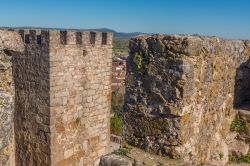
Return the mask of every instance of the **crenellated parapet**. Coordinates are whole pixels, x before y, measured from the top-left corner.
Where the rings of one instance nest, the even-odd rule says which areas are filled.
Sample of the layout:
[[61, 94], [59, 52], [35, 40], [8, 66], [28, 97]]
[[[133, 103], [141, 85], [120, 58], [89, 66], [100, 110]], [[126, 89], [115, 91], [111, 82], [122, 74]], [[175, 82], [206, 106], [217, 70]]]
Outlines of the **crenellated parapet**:
[[17, 31], [20, 35], [26, 45], [32, 44], [35, 45], [44, 45], [48, 44], [53, 45], [71, 45], [84, 46], [99, 47], [103, 47], [112, 46], [113, 34], [110, 32], [93, 32], [87, 31], [67, 30], [61, 30], [55, 29], [57, 30], [35, 29], [14, 29], [14, 31]]

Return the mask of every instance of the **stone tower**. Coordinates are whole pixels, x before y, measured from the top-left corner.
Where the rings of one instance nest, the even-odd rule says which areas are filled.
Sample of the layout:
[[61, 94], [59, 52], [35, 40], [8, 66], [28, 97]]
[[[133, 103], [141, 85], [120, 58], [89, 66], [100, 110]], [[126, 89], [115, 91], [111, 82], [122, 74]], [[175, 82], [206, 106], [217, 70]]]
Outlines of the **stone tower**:
[[13, 57], [13, 64], [15, 87], [15, 122], [16, 166], [41, 165], [45, 166], [50, 165], [56, 166], [73, 165], [93, 165], [98, 163], [98, 158], [104, 154], [106, 148], [109, 143], [109, 125], [111, 90], [111, 74], [112, 52], [112, 33], [88, 32], [75, 31], [30, 29], [24, 29], [20, 30], [14, 30], [19, 33], [23, 40], [25, 47], [24, 54]]

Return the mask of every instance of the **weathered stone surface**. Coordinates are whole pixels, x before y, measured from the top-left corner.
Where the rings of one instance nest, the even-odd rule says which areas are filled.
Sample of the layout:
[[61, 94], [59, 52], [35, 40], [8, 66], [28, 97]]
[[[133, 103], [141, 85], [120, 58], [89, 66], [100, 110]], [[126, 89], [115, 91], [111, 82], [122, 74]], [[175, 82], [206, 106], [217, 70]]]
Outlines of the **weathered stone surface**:
[[24, 46], [21, 38], [17, 33], [10, 30], [8, 30], [0, 29], [0, 50], [4, 50], [3, 49], [19, 52], [22, 52], [24, 50]]
[[17, 32], [24, 38], [25, 49], [22, 55], [13, 57], [13, 69], [15, 85], [15, 132], [16, 154], [16, 166], [33, 165], [50, 165], [51, 162], [50, 157], [51, 152], [50, 133], [50, 108], [49, 110], [50, 102], [49, 93], [50, 89], [49, 85], [50, 81], [49, 74], [50, 68], [49, 63], [48, 34], [45, 32], [39, 34], [43, 39], [44, 43], [40, 45], [37, 42], [37, 35], [35, 30], [22, 30]]
[[250, 104], [249, 106], [245, 107], [247, 109], [242, 110], [242, 107], [238, 112], [239, 118], [245, 121], [246, 122], [250, 123], [250, 111], [248, 110], [250, 107], [249, 108]]
[[14, 139], [14, 127], [13, 129], [14, 123], [13, 119], [14, 117], [14, 82], [12, 74], [12, 57], [18, 55], [18, 51], [22, 51], [23, 45], [21, 39], [17, 33], [5, 30], [0, 30], [0, 166], [15, 166], [15, 153], [14, 148], [15, 150]]
[[14, 144], [13, 137], [14, 139], [13, 128], [14, 106], [14, 91], [12, 73], [12, 68], [11, 57], [5, 53], [4, 52], [3, 50], [0, 50], [0, 127], [1, 125], [0, 132], [0, 165], [10, 165], [10, 161], [14, 158], [12, 158], [14, 153]]
[[226, 138], [230, 131], [230, 125], [237, 112], [234, 108], [235, 103], [237, 99], [237, 81], [236, 72], [239, 73], [240, 66], [248, 61], [249, 55], [248, 56], [246, 41], [236, 40], [226, 40], [215, 37], [185, 36], [170, 35], [142, 35], [130, 40], [130, 54], [127, 64], [126, 89], [124, 118], [125, 128], [125, 132], [124, 136], [128, 143], [158, 154], [175, 158], [180, 158], [197, 164], [208, 163], [218, 165], [222, 165], [226, 163], [228, 159], [228, 145]]
[[140, 166], [194, 166], [194, 164], [192, 164], [185, 162], [181, 160], [171, 159], [161, 156], [150, 153], [149, 153], [138, 148], [132, 146], [126, 145], [126, 147], [128, 151], [129, 152], [125, 155], [110, 154], [102, 157], [100, 162], [100, 166], [106, 166], [108, 165], [113, 166], [113, 163], [119, 164], [118, 163], [122, 164], [127, 163], [127, 165]]
[[235, 140], [232, 141], [229, 145], [229, 154], [231, 155], [244, 156], [248, 153], [249, 147], [250, 146], [246, 143], [244, 141], [235, 139]]
[[[181, 160], [171, 159], [162, 156], [151, 154], [153, 153], [148, 153], [144, 151], [134, 147], [128, 146], [131, 148], [128, 153], [127, 156], [124, 156], [112, 154], [106, 155], [102, 157], [100, 162], [100, 166], [105, 166], [109, 165], [114, 166], [111, 164], [116, 163], [122, 163], [126, 162], [130, 164], [131, 162], [133, 166], [216, 166], [213, 164], [208, 163], [198, 164], [185, 162]], [[234, 163], [230, 162], [225, 165], [227, 166], [249, 166], [249, 164], [247, 163]]]
[[134, 162], [127, 158], [126, 157], [113, 154], [109, 154], [109, 155], [102, 156], [100, 162], [99, 166], [132, 166]]

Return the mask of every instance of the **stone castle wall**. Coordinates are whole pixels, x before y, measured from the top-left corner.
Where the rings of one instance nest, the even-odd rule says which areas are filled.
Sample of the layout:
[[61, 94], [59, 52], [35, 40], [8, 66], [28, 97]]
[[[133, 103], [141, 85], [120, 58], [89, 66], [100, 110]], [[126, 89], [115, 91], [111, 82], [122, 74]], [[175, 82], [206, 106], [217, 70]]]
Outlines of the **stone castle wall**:
[[19, 52], [23, 51], [23, 45], [17, 43], [21, 43], [21, 39], [18, 34], [5, 30], [0, 30], [0, 166], [15, 166], [15, 153], [14, 130], [14, 93], [15, 91], [14, 86], [14, 82], [12, 72], [12, 65], [13, 67], [12, 60], [13, 56], [18, 56]]
[[210, 37], [166, 35], [145, 35], [131, 39], [130, 44], [130, 54], [127, 65], [126, 87], [124, 119], [125, 127], [125, 139], [131, 144], [155, 153], [174, 158], [181, 158], [187, 161], [200, 164], [207, 163], [221, 165], [227, 162], [228, 158], [228, 145], [231, 139], [230, 125], [237, 111], [234, 107], [236, 72], [242, 63], [248, 61], [250, 54], [248, 41], [234, 40], [225, 40], [220, 38]]
[[[0, 43], [1, 55], [1, 64], [6, 62], [6, 66], [1, 69], [1, 77], [8, 78], [3, 82], [1, 79], [1, 84], [6, 85], [1, 93], [0, 101], [4, 101], [0, 114], [4, 114], [8, 113], [8, 117], [0, 120], [2, 126], [2, 122], [4, 127], [1, 126], [0, 140], [5, 144], [1, 148], [0, 153], [3, 165], [8, 165], [10, 160], [14, 162], [11, 165], [55, 165], [61, 166], [65, 165], [97, 165], [99, 161], [100, 156], [104, 154], [109, 142], [110, 137], [109, 128], [111, 89], [112, 37], [112, 33], [88, 32], [56, 30], [25, 29], [15, 30], [19, 40], [12, 40], [10, 44], [16, 44], [24, 45], [24, 49], [22, 53], [15, 54], [11, 49], [4, 50], [8, 39], [4, 38], [4, 42]], [[11, 75], [12, 71], [11, 66], [10, 59], [5, 55], [7, 51], [13, 55], [13, 78]], [[11, 129], [6, 136], [3, 132], [8, 129]], [[15, 113], [13, 108], [15, 95]], [[15, 49], [15, 45], [8, 46]], [[15, 133], [15, 141], [12, 139]], [[13, 84], [13, 80], [15, 83], [15, 90]], [[14, 141], [16, 148], [14, 152]], [[1, 33], [0, 37], [5, 37]], [[13, 122], [13, 113], [15, 114]], [[15, 130], [13, 131], [13, 123]]]
[[[51, 161], [50, 156], [51, 152], [50, 147], [50, 139], [51, 135], [50, 126], [50, 78], [49, 51], [48, 32], [44, 31], [28, 30], [20, 30], [18, 32], [23, 39], [25, 46], [25, 50], [21, 56], [15, 56], [13, 59], [13, 63], [15, 86], [15, 131], [16, 153], [16, 165], [24, 166], [27, 165], [50, 165]], [[44, 39], [42, 43], [37, 43], [37, 36], [40, 35]]]

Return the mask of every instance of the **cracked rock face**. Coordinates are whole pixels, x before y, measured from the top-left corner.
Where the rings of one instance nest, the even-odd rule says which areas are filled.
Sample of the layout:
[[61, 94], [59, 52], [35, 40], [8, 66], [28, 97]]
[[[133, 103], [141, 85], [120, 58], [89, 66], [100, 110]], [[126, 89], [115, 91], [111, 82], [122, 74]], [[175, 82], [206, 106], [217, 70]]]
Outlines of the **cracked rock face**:
[[14, 90], [12, 77], [11, 58], [6, 54], [5, 54], [3, 50], [0, 50], [0, 127], [1, 125], [0, 132], [0, 165], [8, 165], [9, 163], [11, 151], [13, 150], [13, 125], [14, 105]]
[[24, 51], [24, 47], [21, 37], [15, 32], [7, 30], [0, 29], [0, 49], [10, 50], [13, 51], [20, 52]]
[[15, 160], [14, 155], [15, 157], [14, 150], [14, 133], [13, 128], [14, 108], [14, 83], [12, 75], [12, 56], [18, 52], [23, 50], [23, 45], [21, 39], [17, 33], [5, 30], [0, 30], [0, 165], [4, 165], [6, 166], [10, 165], [14, 165]]
[[127, 142], [133, 145], [155, 153], [173, 158], [181, 158], [187, 161], [199, 163], [225, 164], [228, 159], [228, 145], [225, 139], [230, 132], [230, 125], [236, 113], [234, 106], [234, 101], [238, 99], [235, 95], [236, 70], [244, 63], [248, 61], [250, 54], [248, 41], [234, 40], [226, 40], [215, 37], [185, 36], [170, 35], [142, 35], [130, 40], [130, 54], [127, 65], [126, 88], [124, 116], [124, 120], [125, 126], [124, 135]]

